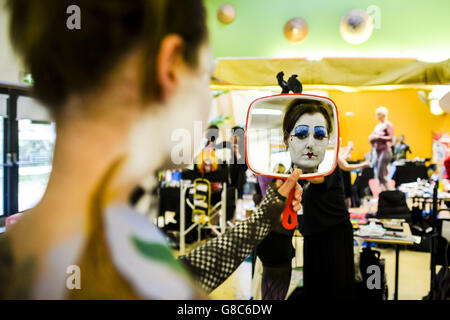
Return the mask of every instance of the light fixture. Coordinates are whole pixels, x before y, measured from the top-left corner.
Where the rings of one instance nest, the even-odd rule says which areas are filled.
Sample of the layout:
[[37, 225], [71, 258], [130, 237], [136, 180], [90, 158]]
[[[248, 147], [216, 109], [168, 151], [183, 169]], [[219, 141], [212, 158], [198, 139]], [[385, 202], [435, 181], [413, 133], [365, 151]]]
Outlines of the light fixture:
[[297, 43], [301, 42], [307, 37], [308, 33], [308, 25], [306, 21], [302, 18], [297, 17], [291, 19], [285, 24], [284, 29], [284, 35], [287, 40], [292, 43]]
[[229, 24], [234, 21], [235, 17], [235, 10], [233, 6], [228, 4], [224, 4], [218, 9], [217, 13], [217, 17], [220, 22], [224, 24]]
[[347, 86], [335, 85], [334, 84], [333, 88], [342, 92], [349, 92], [351, 93], [358, 92], [358, 90], [352, 87]]
[[341, 35], [345, 41], [351, 44], [357, 45], [365, 42], [369, 39], [372, 34], [374, 27], [372, 19], [368, 14], [368, 13], [360, 9], [353, 9], [348, 12], [342, 17], [340, 25], [340, 31]]
[[435, 99], [434, 99], [430, 101], [430, 112], [435, 115], [442, 115], [444, 112], [440, 106], [439, 104], [439, 100]]
[[450, 85], [435, 85], [431, 92], [426, 92], [422, 90], [418, 91], [419, 98], [430, 106], [430, 112], [435, 115], [440, 115], [444, 113], [444, 111], [450, 113]]
[[261, 108], [258, 108], [253, 110], [253, 114], [258, 115], [281, 115], [284, 113], [280, 110], [268, 109]]

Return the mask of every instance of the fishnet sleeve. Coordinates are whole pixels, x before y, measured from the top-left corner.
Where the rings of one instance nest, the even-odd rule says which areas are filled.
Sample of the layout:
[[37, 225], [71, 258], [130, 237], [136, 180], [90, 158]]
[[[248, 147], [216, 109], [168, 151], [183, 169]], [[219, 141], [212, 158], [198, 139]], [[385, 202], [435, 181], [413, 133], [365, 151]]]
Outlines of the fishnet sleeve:
[[271, 230], [273, 226], [280, 225], [280, 216], [285, 206], [286, 198], [279, 194], [273, 182], [268, 188], [264, 199], [260, 206], [248, 219], [232, 228], [223, 234], [207, 242], [203, 245], [195, 249], [188, 254], [180, 257], [180, 261], [183, 262], [192, 273], [201, 286], [206, 292], [210, 292], [216, 288], [232, 274], [236, 269], [249, 255], [255, 246], [265, 238]]

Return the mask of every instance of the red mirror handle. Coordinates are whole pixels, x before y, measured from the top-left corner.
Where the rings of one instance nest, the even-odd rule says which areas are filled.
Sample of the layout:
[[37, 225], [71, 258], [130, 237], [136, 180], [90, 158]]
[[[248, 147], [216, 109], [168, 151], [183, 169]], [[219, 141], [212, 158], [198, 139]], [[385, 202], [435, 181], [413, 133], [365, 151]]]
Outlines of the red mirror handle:
[[294, 229], [297, 225], [297, 212], [293, 210], [292, 206], [292, 202], [294, 198], [295, 191], [294, 187], [290, 192], [287, 202], [287, 204], [283, 212], [282, 217], [282, 224], [285, 229], [290, 230]]

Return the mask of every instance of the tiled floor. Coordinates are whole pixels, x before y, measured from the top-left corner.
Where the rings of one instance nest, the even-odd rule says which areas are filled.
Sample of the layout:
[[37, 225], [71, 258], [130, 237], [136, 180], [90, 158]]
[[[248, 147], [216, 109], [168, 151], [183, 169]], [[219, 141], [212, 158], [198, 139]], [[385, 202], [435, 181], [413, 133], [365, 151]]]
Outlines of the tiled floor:
[[[428, 293], [430, 280], [430, 273], [429, 269], [430, 257], [429, 253], [411, 251], [403, 249], [400, 253], [399, 276], [399, 300], [419, 300]], [[233, 299], [246, 300], [250, 298], [251, 294], [251, 263], [245, 261], [235, 272], [232, 276], [228, 279], [209, 296], [213, 299]], [[389, 293], [389, 299], [393, 299], [395, 270], [395, 249], [378, 249], [381, 253], [381, 258], [386, 259], [386, 270]]]

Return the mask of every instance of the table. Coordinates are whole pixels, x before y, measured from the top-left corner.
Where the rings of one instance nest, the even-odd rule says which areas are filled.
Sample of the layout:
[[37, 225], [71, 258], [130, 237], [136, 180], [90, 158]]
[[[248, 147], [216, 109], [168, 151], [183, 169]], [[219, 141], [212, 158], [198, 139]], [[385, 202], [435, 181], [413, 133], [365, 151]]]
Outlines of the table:
[[397, 165], [392, 179], [396, 182], [396, 187], [404, 183], [413, 182], [418, 180], [416, 179], [428, 179], [427, 167], [421, 163], [407, 162], [403, 165]]
[[[367, 237], [358, 237], [365, 241], [371, 243], [390, 244], [395, 246], [395, 281], [394, 300], [398, 300], [398, 283], [399, 261], [399, 257], [400, 245], [413, 245], [414, 243], [413, 241], [401, 240], [402, 239], [396, 240], [379, 238]], [[405, 222], [402, 224], [403, 228], [403, 233], [407, 235], [412, 235], [410, 228], [408, 223]]]

